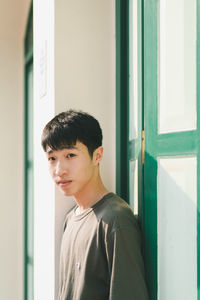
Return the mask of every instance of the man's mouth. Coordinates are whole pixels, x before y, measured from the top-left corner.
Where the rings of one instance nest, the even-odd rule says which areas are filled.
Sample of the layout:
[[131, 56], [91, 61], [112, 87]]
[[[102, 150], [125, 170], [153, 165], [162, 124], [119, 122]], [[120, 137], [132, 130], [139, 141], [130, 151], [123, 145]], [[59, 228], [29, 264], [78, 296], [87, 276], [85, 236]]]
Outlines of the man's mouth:
[[73, 180], [62, 180], [57, 182], [58, 186], [63, 187], [61, 188], [66, 187], [72, 182], [72, 181]]

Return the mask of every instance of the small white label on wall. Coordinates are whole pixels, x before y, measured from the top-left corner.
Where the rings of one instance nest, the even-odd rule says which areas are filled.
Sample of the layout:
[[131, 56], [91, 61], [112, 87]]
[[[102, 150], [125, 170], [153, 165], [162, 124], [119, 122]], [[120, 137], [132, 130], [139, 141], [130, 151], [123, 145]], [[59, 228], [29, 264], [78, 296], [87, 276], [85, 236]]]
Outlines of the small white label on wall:
[[47, 42], [46, 40], [42, 43], [40, 51], [39, 64], [39, 91], [40, 99], [46, 95], [47, 93]]

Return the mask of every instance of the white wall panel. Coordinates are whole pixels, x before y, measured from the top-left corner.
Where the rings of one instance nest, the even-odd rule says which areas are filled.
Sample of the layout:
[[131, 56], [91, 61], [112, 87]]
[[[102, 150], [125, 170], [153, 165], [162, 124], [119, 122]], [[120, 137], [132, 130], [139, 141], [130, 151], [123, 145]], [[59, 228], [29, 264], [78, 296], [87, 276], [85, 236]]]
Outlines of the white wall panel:
[[129, 163], [129, 193], [130, 205], [132, 208], [135, 215], [138, 215], [138, 160], [130, 160]]
[[158, 215], [157, 219], [158, 223], [158, 300], [175, 300], [180, 299], [189, 300], [197, 300], [197, 161], [196, 157], [185, 157], [177, 158], [158, 158], [158, 182], [157, 209]]
[[196, 129], [196, 38], [197, 33], [196, 28], [197, 27], [196, 20], [196, 0], [159, 0], [159, 6], [158, 29], [158, 80], [159, 110], [159, 133], [176, 132]]
[[133, 0], [129, 1], [129, 140], [133, 140], [133, 139], [137, 138], [138, 134], [138, 8], [137, 1], [139, 0]]
[[54, 55], [54, 0], [33, 0], [34, 22], [34, 300], [54, 300], [55, 286], [55, 198], [54, 184], [48, 173], [48, 167], [47, 160], [41, 145], [41, 137], [42, 131], [47, 122], [54, 116]]

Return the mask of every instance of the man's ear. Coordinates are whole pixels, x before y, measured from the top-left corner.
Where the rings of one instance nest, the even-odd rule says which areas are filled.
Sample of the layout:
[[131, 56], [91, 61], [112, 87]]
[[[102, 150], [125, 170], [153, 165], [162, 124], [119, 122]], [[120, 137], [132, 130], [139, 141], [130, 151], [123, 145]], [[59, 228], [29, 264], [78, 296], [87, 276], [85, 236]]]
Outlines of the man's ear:
[[103, 155], [103, 147], [101, 146], [96, 149], [95, 150], [93, 154], [93, 159], [94, 165], [98, 165], [102, 159]]

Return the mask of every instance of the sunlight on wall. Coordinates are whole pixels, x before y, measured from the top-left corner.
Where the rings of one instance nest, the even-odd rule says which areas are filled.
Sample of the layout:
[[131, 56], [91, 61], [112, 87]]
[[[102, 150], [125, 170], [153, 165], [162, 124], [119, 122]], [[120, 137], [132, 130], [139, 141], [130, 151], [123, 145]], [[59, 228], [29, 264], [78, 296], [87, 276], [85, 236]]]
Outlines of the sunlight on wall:
[[42, 130], [45, 125], [54, 115], [54, 1], [44, 0], [45, 1], [34, 0], [34, 11], [34, 298], [38, 300], [43, 299], [54, 300], [54, 267], [55, 263], [54, 252], [54, 239], [55, 217], [55, 197], [54, 186], [48, 173], [48, 169], [45, 155], [41, 147], [41, 136]]

